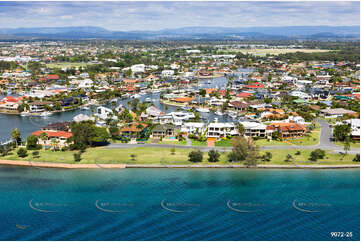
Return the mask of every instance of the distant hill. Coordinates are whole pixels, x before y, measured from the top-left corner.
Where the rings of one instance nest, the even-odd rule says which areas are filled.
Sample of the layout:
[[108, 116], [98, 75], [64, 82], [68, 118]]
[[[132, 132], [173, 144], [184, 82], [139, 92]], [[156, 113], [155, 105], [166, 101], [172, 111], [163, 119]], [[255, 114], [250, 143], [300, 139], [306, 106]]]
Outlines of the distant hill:
[[276, 27], [236, 27], [232, 28], [226, 27], [186, 27], [174, 29], [167, 29], [156, 31], [111, 31], [104, 28], [91, 26], [82, 26], [80, 27], [48, 27], [26, 28], [8, 28], [0, 29], [0, 39], [2, 35], [7, 38], [22, 39], [46, 38], [53, 39], [87, 39], [91, 38], [108, 39], [137, 40], [156, 40], [160, 39], [169, 40], [199, 39], [204, 40], [219, 39], [217, 40], [238, 39], [280, 40], [295, 39], [313, 39], [317, 40], [322, 39], [360, 39], [360, 26], [298, 26]]

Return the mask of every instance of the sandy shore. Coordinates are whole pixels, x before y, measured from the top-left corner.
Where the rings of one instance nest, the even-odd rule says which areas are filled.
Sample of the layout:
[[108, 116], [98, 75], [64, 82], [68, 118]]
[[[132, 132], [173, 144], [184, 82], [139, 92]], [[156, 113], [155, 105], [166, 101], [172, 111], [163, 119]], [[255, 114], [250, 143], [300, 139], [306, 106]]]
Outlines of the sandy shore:
[[[0, 160], [0, 165], [28, 166], [29, 167], [55, 168], [76, 169], [107, 169], [111, 168], [115, 169], [134, 168], [249, 168], [243, 165], [204, 165], [200, 164], [188, 165], [171, 165], [143, 164], [96, 164], [72, 164], [62, 163], [40, 162], [21, 161], [7, 160]], [[360, 168], [360, 164], [350, 164], [348, 165], [286, 165], [259, 165], [256, 167], [249, 167], [251, 168], [266, 169], [337, 169], [356, 168]]]

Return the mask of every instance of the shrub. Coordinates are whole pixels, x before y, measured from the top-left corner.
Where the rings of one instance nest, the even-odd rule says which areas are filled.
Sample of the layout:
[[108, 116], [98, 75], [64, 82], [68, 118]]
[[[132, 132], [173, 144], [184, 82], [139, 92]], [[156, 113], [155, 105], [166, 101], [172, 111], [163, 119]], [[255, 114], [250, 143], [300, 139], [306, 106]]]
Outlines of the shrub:
[[309, 160], [313, 161], [317, 161], [319, 159], [323, 159], [326, 153], [324, 150], [320, 149], [317, 149], [315, 150], [310, 153], [310, 157]]
[[34, 158], [38, 158], [39, 156], [39, 151], [34, 151], [33, 150], [32, 155]]
[[285, 160], [283, 161], [288, 162], [289, 162], [293, 159], [292, 155], [288, 154], [287, 155]]
[[[26, 146], [27, 149], [30, 150], [34, 150], [39, 149], [38, 142], [38, 137], [34, 135], [31, 135], [27, 137]], [[40, 147], [41, 149], [41, 146]]]
[[199, 151], [201, 150], [197, 150], [195, 151], [191, 151], [188, 156], [189, 156], [189, 161], [194, 163], [201, 162], [202, 162], [203, 158], [203, 152]]
[[131, 154], [130, 156], [132, 161], [135, 161], [136, 159], [136, 155], [135, 154]]
[[27, 150], [26, 149], [21, 147], [21, 148], [18, 149], [17, 153], [19, 157], [23, 158], [27, 156], [28, 154], [27, 155]]
[[171, 154], [174, 155], [175, 155], [175, 152], [176, 150], [173, 146], [171, 149]]
[[75, 153], [73, 154], [74, 158], [75, 163], [76, 162], [80, 162], [81, 160], [81, 154], [79, 151], [78, 153]]
[[297, 155], [301, 155], [301, 151], [298, 151], [294, 154]]
[[210, 150], [208, 153], [208, 161], [211, 162], [218, 162], [220, 157], [220, 155], [218, 151], [214, 150]]
[[270, 162], [272, 158], [272, 153], [271, 152], [267, 152], [262, 156], [262, 160], [265, 162]]
[[353, 159], [354, 162], [360, 162], [360, 154], [356, 154], [354, 158]]

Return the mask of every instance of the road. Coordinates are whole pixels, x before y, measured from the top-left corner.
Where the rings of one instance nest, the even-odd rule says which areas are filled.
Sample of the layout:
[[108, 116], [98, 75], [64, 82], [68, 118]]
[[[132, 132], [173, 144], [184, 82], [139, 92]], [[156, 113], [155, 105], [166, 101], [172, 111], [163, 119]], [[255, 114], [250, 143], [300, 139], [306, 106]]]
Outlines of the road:
[[[273, 146], [262, 146], [259, 148], [263, 150], [282, 149], [315, 149], [319, 148], [325, 150], [331, 150], [335, 153], [344, 152], [343, 146], [338, 146], [331, 142], [332, 130], [327, 122], [321, 119], [315, 120], [321, 125], [321, 131], [319, 144], [311, 146], [296, 146], [298, 145], [293, 146], [289, 145]], [[218, 147], [196, 146], [191, 146], [187, 139], [187, 145], [181, 145], [159, 144], [126, 144], [114, 143], [110, 144], [105, 148], [114, 149], [124, 148], [147, 147], [167, 148], [188, 149], [199, 149], [203, 151], [208, 151], [214, 149], [220, 151], [231, 151], [232, 147]], [[351, 154], [355, 154], [360, 153], [360, 149], [356, 148], [352, 148], [349, 152]]]

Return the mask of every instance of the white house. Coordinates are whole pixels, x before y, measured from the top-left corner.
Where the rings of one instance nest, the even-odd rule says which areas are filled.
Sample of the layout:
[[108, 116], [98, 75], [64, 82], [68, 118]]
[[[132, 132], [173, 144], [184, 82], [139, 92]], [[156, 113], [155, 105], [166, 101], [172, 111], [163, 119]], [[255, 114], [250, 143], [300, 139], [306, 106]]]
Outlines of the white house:
[[81, 80], [78, 86], [80, 88], [91, 88], [94, 84], [94, 82], [90, 79], [83, 79], [85, 80]]
[[101, 119], [104, 120], [108, 118], [114, 118], [113, 115], [113, 111], [111, 109], [101, 106], [99, 107], [97, 107], [95, 115], [96, 116]]
[[134, 73], [144, 73], [145, 71], [145, 64], [135, 64], [137, 65], [132, 65], [130, 68], [133, 74]]
[[201, 122], [187, 122], [183, 124], [181, 128], [181, 132], [184, 132], [188, 134], [200, 134], [200, 135], [204, 133], [206, 129], [206, 124], [205, 124]]
[[223, 123], [213, 122], [215, 123], [210, 123], [208, 126], [207, 134], [207, 138], [214, 138], [218, 139], [223, 137], [232, 136], [236, 136], [239, 134], [234, 124], [232, 123]]
[[307, 100], [311, 99], [312, 97], [308, 94], [304, 92], [300, 91], [293, 91], [289, 94], [292, 96]]
[[245, 130], [245, 136], [252, 137], [259, 137], [264, 138], [267, 136], [266, 129], [267, 126], [260, 122], [256, 121], [241, 121], [240, 124], [242, 124]]
[[162, 77], [172, 77], [174, 74], [175, 73], [174, 70], [163, 70], [161, 73]]

